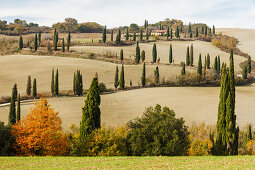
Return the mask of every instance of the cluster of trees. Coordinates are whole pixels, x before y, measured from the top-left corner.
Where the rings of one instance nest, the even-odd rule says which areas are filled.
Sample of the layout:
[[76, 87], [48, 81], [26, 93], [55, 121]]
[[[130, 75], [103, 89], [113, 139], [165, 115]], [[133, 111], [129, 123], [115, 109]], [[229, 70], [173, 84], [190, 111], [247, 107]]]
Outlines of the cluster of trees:
[[82, 73], [81, 75], [80, 70], [77, 70], [75, 74], [74, 72], [73, 85], [73, 91], [75, 95], [81, 96], [83, 93], [83, 86]]
[[243, 79], [247, 79], [247, 76], [250, 72], [251, 74], [251, 58], [252, 57], [248, 56], [248, 60], [247, 63], [243, 68], [242, 75]]
[[120, 75], [120, 80], [119, 77], [119, 70], [117, 65], [116, 67], [116, 71], [115, 73], [114, 86], [116, 90], [119, 86], [122, 91], [125, 87], [125, 82], [124, 69], [124, 65], [122, 64]]

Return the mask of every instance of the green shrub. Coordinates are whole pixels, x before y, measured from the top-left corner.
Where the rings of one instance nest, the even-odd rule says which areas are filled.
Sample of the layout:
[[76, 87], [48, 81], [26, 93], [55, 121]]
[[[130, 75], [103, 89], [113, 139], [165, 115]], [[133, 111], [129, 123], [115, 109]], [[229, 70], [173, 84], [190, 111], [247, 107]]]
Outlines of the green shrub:
[[157, 156], [162, 155], [169, 156], [186, 155], [189, 148], [189, 141], [188, 137], [189, 133], [188, 131], [188, 127], [184, 125], [184, 121], [183, 118], [176, 118], [174, 111], [166, 107], [161, 108], [160, 104], [153, 107], [148, 107], [145, 111], [142, 117], [135, 120], [129, 122], [128, 125], [131, 130], [127, 137], [128, 144], [130, 149], [129, 154], [137, 156]]
[[11, 126], [5, 126], [3, 122], [0, 122], [0, 156], [5, 156], [10, 155], [10, 147], [12, 139], [13, 139], [11, 133]]
[[99, 92], [102, 93], [107, 91], [106, 85], [103, 83], [99, 83]]

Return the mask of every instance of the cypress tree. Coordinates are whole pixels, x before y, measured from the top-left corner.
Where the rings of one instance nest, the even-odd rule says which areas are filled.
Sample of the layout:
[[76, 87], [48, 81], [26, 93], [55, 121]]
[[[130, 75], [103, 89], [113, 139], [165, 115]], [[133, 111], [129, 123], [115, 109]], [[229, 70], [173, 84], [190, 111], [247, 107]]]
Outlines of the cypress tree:
[[143, 39], [143, 32], [141, 28], [140, 33], [140, 40], [142, 43]]
[[38, 34], [35, 34], [34, 43], [34, 50], [37, 51], [38, 46], [37, 42], [38, 44], [37, 35]]
[[192, 58], [194, 58], [193, 55], [194, 57], [193, 50], [193, 44], [191, 44], [190, 53], [190, 66], [193, 66], [194, 59]]
[[213, 24], [213, 34], [215, 34], [215, 26]]
[[189, 46], [187, 47], [186, 58], [186, 64], [187, 66], [190, 65], [190, 61], [189, 52]]
[[172, 46], [172, 44], [170, 44], [169, 57], [169, 63], [171, 64], [173, 61]]
[[211, 55], [207, 54], [207, 63], [206, 61], [207, 65], [207, 69], [210, 69], [210, 56]]
[[145, 63], [143, 64], [142, 77], [141, 78], [142, 86], [145, 87], [146, 83], [146, 72]]
[[127, 27], [126, 36], [126, 41], [130, 40], [129, 39], [129, 32]]
[[112, 28], [111, 37], [111, 42], [113, 42], [113, 30]]
[[243, 80], [244, 79], [248, 78], [247, 77], [247, 66], [244, 66], [242, 73]]
[[251, 73], [251, 57], [249, 55], [247, 65], [247, 72], [250, 73]]
[[169, 35], [170, 37], [169, 27], [168, 25], [166, 35], [168, 41]]
[[73, 82], [73, 92], [76, 96], [76, 75], [74, 71]]
[[15, 104], [16, 98], [15, 100], [16, 90], [16, 84], [15, 84], [12, 90], [12, 94], [10, 103], [9, 118], [9, 123], [10, 125], [14, 125], [16, 122], [16, 108]]
[[51, 87], [51, 92], [53, 96], [54, 94], [54, 83], [55, 85], [54, 80], [54, 69], [52, 69], [52, 74]]
[[137, 65], [140, 61], [140, 49], [138, 41], [137, 40], [136, 53], [136, 58], [135, 58]]
[[13, 89], [13, 91], [15, 102], [17, 101], [18, 92], [17, 88], [17, 84], [15, 82]]
[[251, 124], [249, 124], [248, 129], [248, 135], [247, 136], [248, 140], [252, 140], [253, 139], [252, 136], [252, 129]]
[[123, 61], [123, 49], [121, 49], [120, 52], [120, 60]]
[[180, 25], [180, 29], [179, 33], [182, 33], [183, 31], [183, 24]]
[[218, 62], [217, 64], [218, 60], [217, 62], [217, 57], [216, 55], [214, 62], [214, 69], [213, 67], [214, 71], [218, 72]]
[[158, 66], [156, 66], [156, 70], [154, 72], [155, 83], [158, 84], [159, 84], [159, 70]]
[[71, 39], [70, 31], [68, 31], [67, 45], [67, 51], [69, 52], [70, 51], [70, 47]]
[[38, 36], [38, 41], [40, 47], [41, 44], [41, 31], [39, 31]]
[[27, 82], [27, 87], [26, 92], [27, 96], [30, 96], [31, 94], [31, 87], [32, 89], [31, 82], [31, 77], [29, 74]]
[[144, 28], [145, 30], [147, 27], [147, 21], [145, 19]]
[[58, 35], [58, 34], [55, 28], [53, 41], [54, 47], [54, 51], [57, 51]]
[[189, 24], [188, 31], [190, 34], [192, 32], [191, 28], [191, 24]]
[[84, 141], [95, 129], [97, 129], [101, 128], [101, 112], [99, 107], [101, 102], [99, 90], [98, 79], [97, 77], [94, 77], [92, 81], [88, 92], [86, 98], [85, 102], [85, 106], [82, 109], [82, 119], [80, 123], [80, 134], [79, 139], [80, 141]]
[[62, 52], [65, 52], [65, 42], [63, 37], [62, 42]]
[[201, 34], [204, 34], [204, 27], [202, 26], [201, 30]]
[[118, 66], [116, 66], [116, 70], [115, 75], [114, 86], [116, 90], [119, 84], [119, 73]]
[[177, 26], [175, 33], [176, 38], [180, 38], [179, 35], [179, 27]]
[[198, 27], [196, 27], [196, 32], [195, 36], [198, 37], [199, 33], [198, 32]]
[[197, 74], [201, 76], [202, 76], [202, 62], [201, 55], [200, 53], [199, 58], [198, 65]]
[[33, 83], [33, 93], [32, 93], [34, 98], [38, 97], [37, 96], [37, 87], [36, 78], [34, 78]]
[[207, 26], [205, 26], [205, 36], [207, 36]]
[[185, 67], [185, 63], [183, 63], [181, 73], [181, 75], [185, 75], [186, 74]]
[[217, 64], [218, 63], [217, 69], [219, 70], [217, 70], [219, 74], [221, 70], [220, 57], [218, 54]]
[[153, 63], [156, 63], [157, 59], [157, 53], [156, 44], [154, 42], [152, 53], [153, 57], [152, 55], [153, 59]]
[[83, 85], [82, 74], [81, 74], [79, 69], [78, 71], [77, 69], [76, 74], [74, 72], [73, 86], [73, 90], [75, 95], [81, 96], [83, 93]]
[[204, 64], [204, 70], [208, 69], [207, 68], [207, 59], [205, 55], [204, 61], [205, 59]]
[[116, 37], [116, 44], [120, 44], [121, 42], [121, 32], [122, 31], [118, 30], [118, 33]]
[[189, 35], [191, 35], [188, 37], [192, 38], [193, 36], [192, 32], [191, 31]]
[[16, 121], [19, 122], [20, 120], [20, 94], [18, 95], [17, 104], [17, 114]]
[[134, 33], [133, 36], [133, 41], [136, 41], [136, 33]]
[[171, 27], [170, 32], [170, 37], [172, 40], [173, 36], [173, 32]]
[[148, 42], [149, 38], [149, 31], [147, 27], [146, 32], [146, 39]]
[[212, 34], [211, 29], [210, 27], [209, 29], [209, 35], [211, 35]]
[[124, 71], [124, 67], [122, 63], [122, 69], [121, 70], [119, 84], [121, 89], [124, 89], [125, 88], [125, 84]]
[[106, 41], [106, 25], [103, 30], [102, 40], [104, 44]]
[[146, 51], [142, 50], [141, 55], [141, 59], [144, 63], [145, 60], [145, 56], [146, 58], [145, 53], [145, 52]]
[[23, 48], [23, 40], [22, 36], [20, 36], [19, 41], [19, 50], [22, 50]]
[[54, 84], [55, 82], [54, 87], [54, 95], [57, 96], [58, 96], [59, 92], [59, 76], [58, 69], [57, 69], [55, 77], [55, 79]]

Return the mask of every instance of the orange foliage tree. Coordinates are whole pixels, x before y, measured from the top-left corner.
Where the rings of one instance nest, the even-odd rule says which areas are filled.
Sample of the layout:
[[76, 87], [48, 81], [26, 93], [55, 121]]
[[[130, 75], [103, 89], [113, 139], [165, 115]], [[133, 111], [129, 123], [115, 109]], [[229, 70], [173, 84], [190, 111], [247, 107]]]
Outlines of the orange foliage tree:
[[20, 121], [12, 127], [12, 134], [15, 138], [15, 142], [13, 147], [16, 151], [18, 155], [43, 155], [41, 156], [50, 155], [66, 155], [68, 149], [70, 144], [67, 135], [62, 132], [61, 121], [59, 116], [58, 118], [58, 112], [55, 112], [53, 108], [48, 103], [46, 99], [40, 99], [40, 101], [35, 103], [35, 108], [31, 109], [31, 113], [24, 119]]

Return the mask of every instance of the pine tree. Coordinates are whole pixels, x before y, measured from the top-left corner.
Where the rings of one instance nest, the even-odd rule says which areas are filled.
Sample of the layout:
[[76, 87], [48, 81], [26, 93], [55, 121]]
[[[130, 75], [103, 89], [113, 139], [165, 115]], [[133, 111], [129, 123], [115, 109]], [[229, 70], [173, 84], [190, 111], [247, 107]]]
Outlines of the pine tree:
[[115, 75], [114, 86], [116, 90], [119, 85], [119, 73], [118, 66], [116, 66], [116, 70]]
[[197, 73], [198, 75], [202, 76], [202, 62], [201, 55], [200, 53], [199, 58], [198, 64]]
[[170, 44], [169, 57], [169, 63], [171, 64], [173, 61], [172, 46], [172, 44]]
[[16, 100], [15, 98], [16, 92], [16, 84], [15, 84], [12, 90], [12, 94], [10, 104], [9, 119], [9, 123], [10, 125], [14, 125], [16, 122], [16, 108], [15, 104]]
[[113, 42], [113, 30], [112, 28], [111, 37], [111, 42]]
[[185, 67], [185, 63], [183, 63], [181, 73], [181, 75], [185, 75], [186, 74]]
[[129, 39], [129, 32], [127, 27], [126, 34], [126, 41], [130, 40]]
[[170, 37], [169, 27], [168, 25], [166, 35], [168, 41], [169, 35]]
[[193, 66], [194, 59], [194, 55], [193, 52], [194, 54], [193, 49], [193, 44], [191, 44], [190, 53], [190, 66]]
[[134, 33], [133, 36], [133, 41], [136, 41], [136, 33]]
[[140, 33], [140, 40], [142, 43], [143, 39], [143, 32], [141, 28]]
[[154, 72], [155, 83], [158, 84], [159, 84], [159, 70], [158, 66], [156, 66], [156, 70]]
[[22, 50], [23, 48], [23, 40], [22, 36], [20, 36], [19, 41], [19, 50]]
[[145, 60], [145, 56], [146, 58], [145, 53], [145, 52], [146, 51], [142, 50], [141, 55], [141, 59], [144, 63]]
[[38, 41], [37, 38], [37, 34], [35, 34], [34, 43], [34, 50], [37, 51], [38, 47], [38, 43], [37, 45]]
[[175, 33], [176, 38], [180, 38], [179, 35], [179, 27], [177, 26]]
[[95, 129], [97, 129], [101, 128], [101, 112], [99, 107], [101, 102], [99, 90], [98, 79], [97, 77], [94, 77], [92, 81], [85, 101], [85, 105], [82, 109], [82, 118], [80, 124], [80, 134], [79, 139], [80, 141], [84, 141]]
[[153, 59], [153, 63], [156, 63], [157, 59], [157, 53], [156, 44], [154, 42], [152, 53], [153, 57], [152, 55]]
[[121, 30], [118, 30], [118, 33], [116, 37], [116, 44], [120, 44], [121, 42]]
[[247, 136], [248, 140], [252, 140], [253, 139], [252, 136], [252, 129], [251, 124], [249, 124], [248, 129], [248, 135]]
[[33, 93], [32, 94], [35, 99], [37, 96], [37, 87], [36, 78], [34, 78], [33, 83]]
[[171, 28], [170, 33], [170, 37], [172, 40], [173, 36], [173, 32]]
[[213, 24], [213, 34], [215, 34], [215, 26]]
[[70, 31], [68, 31], [67, 45], [67, 51], [69, 52], [70, 51], [70, 47], [71, 39]]
[[31, 77], [29, 74], [27, 82], [27, 87], [26, 92], [27, 96], [30, 96], [31, 94]]
[[121, 70], [119, 84], [121, 89], [124, 89], [125, 88], [125, 84], [124, 71], [124, 67], [122, 63], [122, 69]]
[[146, 39], [148, 42], [149, 38], [149, 31], [147, 27], [146, 32]]
[[210, 56], [211, 55], [207, 54], [207, 63], [206, 61], [207, 65], [207, 69], [210, 69]]
[[146, 72], [145, 63], [143, 64], [142, 77], [141, 78], [142, 86], [145, 87], [146, 83]]
[[138, 41], [137, 42], [136, 51], [136, 56], [135, 58], [137, 65], [140, 61], [140, 49]]
[[53, 96], [54, 94], [54, 83], [55, 85], [54, 80], [54, 69], [52, 69], [52, 74], [51, 87], [51, 92]]
[[58, 68], [56, 71], [55, 79], [54, 84], [55, 82], [54, 87], [54, 95], [57, 96], [58, 96], [59, 92], [59, 77]]
[[221, 70], [220, 57], [218, 54], [217, 62], [218, 66], [217, 67], [218, 70], [217, 70], [219, 74]]
[[199, 33], [198, 32], [198, 27], [196, 27], [196, 35], [194, 36], [198, 37]]
[[247, 72], [250, 73], [251, 73], [251, 57], [249, 55], [247, 65]]
[[120, 52], [120, 60], [123, 61], [123, 49], [121, 49]]
[[104, 44], [106, 41], [106, 25], [103, 30], [102, 40]]
[[65, 52], [65, 42], [63, 37], [62, 42], [62, 52]]
[[18, 95], [17, 104], [17, 114], [16, 117], [17, 115], [16, 120], [18, 123], [20, 120], [20, 116], [21, 118], [20, 113], [20, 94]]
[[244, 79], [248, 78], [247, 77], [247, 66], [244, 66], [242, 73], [243, 80]]
[[187, 47], [186, 58], [186, 65], [189, 66], [190, 65], [190, 61], [189, 50], [189, 46]]

